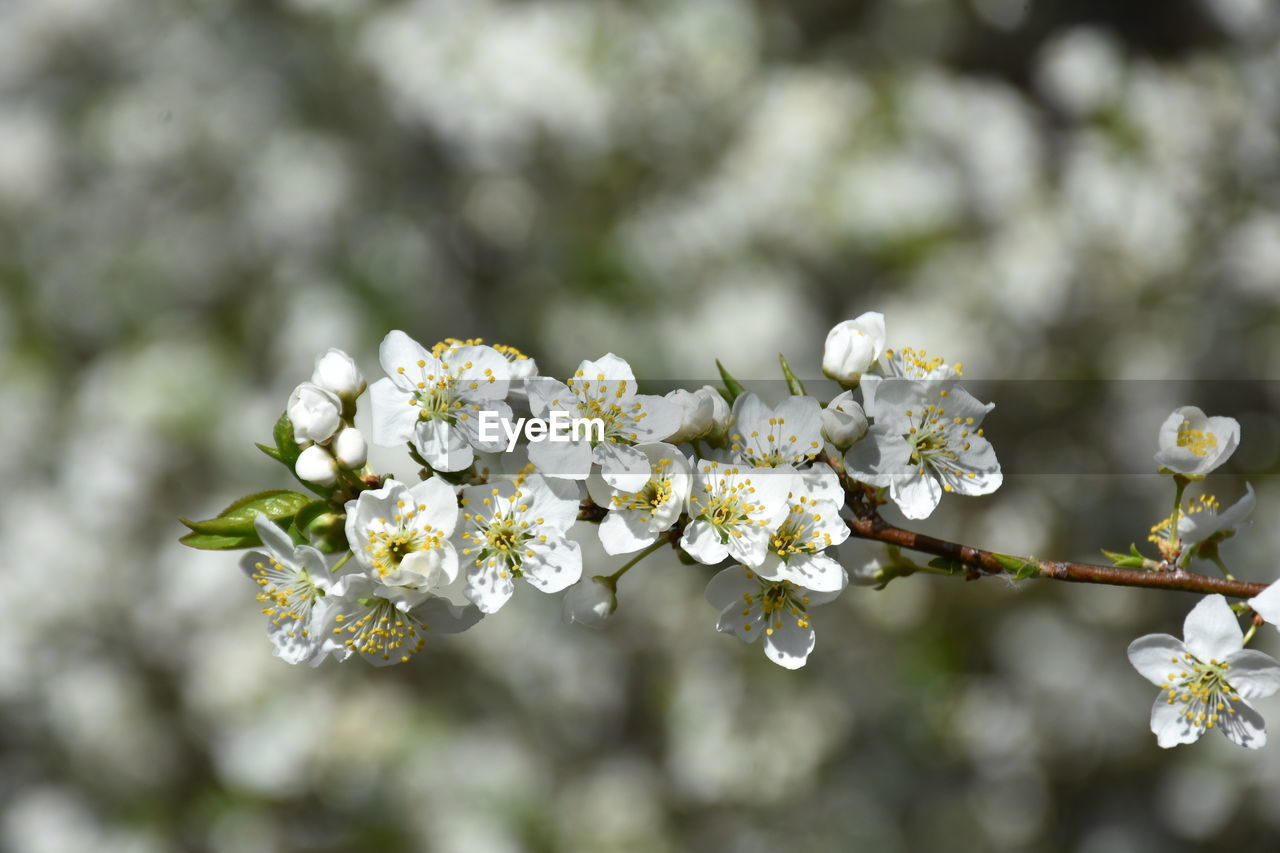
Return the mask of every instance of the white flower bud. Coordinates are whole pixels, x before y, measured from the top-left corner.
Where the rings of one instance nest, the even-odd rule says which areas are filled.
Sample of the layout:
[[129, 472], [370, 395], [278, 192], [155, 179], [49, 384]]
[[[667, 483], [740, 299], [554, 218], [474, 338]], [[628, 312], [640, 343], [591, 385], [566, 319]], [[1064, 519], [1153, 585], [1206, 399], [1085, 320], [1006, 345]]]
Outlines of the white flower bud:
[[569, 624], [574, 623], [593, 628], [600, 628], [608, 617], [616, 610], [617, 604], [616, 594], [610, 586], [593, 577], [581, 581], [570, 588], [563, 599], [562, 619]]
[[868, 432], [868, 420], [861, 405], [853, 399], [852, 391], [845, 391], [832, 400], [822, 413], [822, 432], [824, 437], [839, 450], [845, 451]]
[[876, 586], [884, 582], [883, 566], [878, 558], [864, 563], [848, 571], [849, 583], [860, 586]]
[[367, 443], [360, 430], [353, 427], [348, 427], [339, 432], [332, 443], [332, 450], [337, 462], [345, 469], [356, 469], [361, 467], [365, 464], [367, 457]]
[[295, 464], [295, 472], [301, 480], [323, 486], [330, 486], [336, 482], [338, 475], [337, 463], [327, 449], [318, 445], [312, 445], [302, 451]]
[[665, 439], [671, 443], [679, 443], [701, 438], [707, 435], [713, 428], [714, 404], [712, 397], [719, 397], [718, 393], [703, 388], [692, 392], [684, 389], [676, 389], [665, 395], [666, 399], [678, 406], [681, 414], [681, 421], [678, 430]]
[[712, 413], [712, 425], [707, 437], [716, 440], [720, 439], [728, 433], [732, 420], [732, 412], [729, 405], [717, 389], [707, 384], [701, 389], [711, 401]]
[[323, 443], [331, 438], [340, 424], [342, 404], [335, 394], [311, 382], [305, 382], [296, 387], [289, 399], [286, 411], [293, 426], [295, 440], [301, 445], [310, 442]]
[[365, 390], [366, 382], [353, 359], [343, 351], [335, 348], [331, 348], [317, 359], [311, 382], [344, 399], [353, 399]]
[[529, 357], [509, 359], [510, 367], [510, 377], [513, 382], [521, 380], [526, 380], [538, 376], [538, 368], [535, 360]]
[[822, 364], [823, 373], [848, 388], [856, 385], [862, 375], [883, 355], [885, 346], [885, 328], [883, 315], [877, 312], [867, 312], [854, 319], [842, 322], [831, 329], [826, 339]]

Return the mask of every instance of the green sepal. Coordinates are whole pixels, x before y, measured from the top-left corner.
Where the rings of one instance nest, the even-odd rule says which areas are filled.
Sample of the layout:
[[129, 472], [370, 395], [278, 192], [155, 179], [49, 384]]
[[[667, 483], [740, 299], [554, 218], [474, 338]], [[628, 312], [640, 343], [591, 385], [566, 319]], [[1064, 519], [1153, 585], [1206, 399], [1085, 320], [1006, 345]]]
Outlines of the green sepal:
[[727, 401], [732, 404], [745, 390], [743, 386], [735, 379], [732, 377], [722, 363], [717, 359], [716, 364], [725, 387]]
[[787, 382], [789, 391], [792, 396], [806, 396], [806, 392], [800, 380], [796, 377], [783, 353], [779, 353], [779, 362], [784, 376]]
[[255, 443], [255, 446], [265, 454], [278, 461], [283, 461], [280, 451], [273, 447], [259, 443]]
[[292, 470], [302, 450], [295, 440], [293, 426], [286, 412], [282, 414], [275, 424], [273, 431], [273, 436], [276, 446], [277, 453], [272, 455]]
[[998, 554], [992, 554], [993, 559], [1007, 572], [1017, 580], [1029, 579], [1038, 575], [1040, 570], [1039, 564], [1035, 561], [1025, 559], [1008, 555]]
[[1112, 566], [1123, 568], [1144, 568], [1147, 561], [1137, 549], [1135, 544], [1131, 543], [1130, 554], [1109, 551], [1105, 549], [1100, 550], [1102, 554], [1112, 561]]
[[207, 550], [234, 550], [254, 547], [262, 544], [256, 534], [252, 536], [233, 536], [209, 534], [194, 532], [185, 535], [179, 539], [180, 543], [196, 549]]
[[315, 520], [330, 510], [330, 503], [320, 500], [314, 500], [300, 508], [293, 520], [291, 532], [295, 534], [295, 538], [305, 542], [309, 540], [308, 528]]
[[[261, 543], [254, 528], [254, 520], [260, 512], [277, 522], [294, 518], [302, 507], [312, 501], [306, 495], [288, 490], [268, 490], [238, 499], [212, 519], [194, 521], [184, 518], [178, 519], [195, 533], [226, 539], [249, 539], [248, 545], [219, 544], [217, 548], [247, 547]], [[192, 547], [211, 547], [194, 545]]]

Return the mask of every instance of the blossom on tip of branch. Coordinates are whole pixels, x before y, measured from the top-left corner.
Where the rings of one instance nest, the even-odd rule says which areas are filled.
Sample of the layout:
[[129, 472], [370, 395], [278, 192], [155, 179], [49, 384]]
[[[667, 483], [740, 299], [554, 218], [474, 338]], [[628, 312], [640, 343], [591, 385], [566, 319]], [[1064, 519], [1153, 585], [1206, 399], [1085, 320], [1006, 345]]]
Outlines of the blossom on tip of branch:
[[801, 466], [811, 461], [821, 450], [822, 411], [819, 402], [811, 397], [790, 396], [776, 407], [769, 408], [754, 393], [744, 393], [735, 400], [733, 408], [733, 424], [730, 430], [730, 448], [734, 461], [746, 467], [772, 468]]
[[300, 445], [327, 442], [337, 430], [341, 422], [342, 402], [334, 393], [312, 382], [303, 382], [294, 389], [287, 403], [286, 412], [293, 427], [295, 441]]
[[787, 498], [796, 476], [792, 471], [761, 468], [745, 468], [731, 464], [702, 460], [696, 463], [688, 505], [689, 520], [679, 546], [697, 561], [709, 565], [717, 565], [730, 557], [751, 567], [759, 566], [766, 558], [770, 537], [787, 514]]
[[1161, 425], [1158, 435], [1158, 450], [1154, 458], [1162, 473], [1173, 473], [1195, 481], [1201, 479], [1227, 461], [1239, 444], [1240, 428], [1238, 421], [1229, 417], [1208, 417], [1199, 407], [1183, 406], [1173, 411]]
[[735, 635], [749, 644], [762, 636], [766, 656], [775, 663], [790, 670], [804, 666], [815, 645], [815, 634], [809, 619], [808, 608], [831, 601], [839, 594], [839, 590], [823, 592], [807, 589], [786, 580], [768, 581], [746, 566], [732, 566], [716, 574], [707, 585], [705, 599], [720, 612], [716, 630]]
[[841, 322], [830, 330], [825, 341], [822, 363], [823, 373], [847, 388], [858, 384], [860, 377], [883, 355], [885, 343], [885, 325], [883, 313], [867, 312], [854, 319]]
[[679, 407], [681, 414], [681, 425], [666, 440], [673, 444], [682, 443], [713, 436], [724, 431], [730, 421], [730, 409], [721, 394], [709, 385], [692, 391], [677, 389], [667, 393], [664, 398]]
[[387, 376], [370, 386], [373, 420], [372, 439], [377, 445], [396, 446], [409, 441], [434, 469], [446, 472], [463, 470], [473, 462], [475, 449], [495, 451], [502, 449], [502, 440], [485, 441], [480, 438], [479, 411], [495, 411], [500, 419], [510, 419], [511, 412], [505, 401], [511, 369], [508, 360], [491, 347], [466, 345], [442, 349], [438, 357], [400, 331], [391, 331], [380, 346], [380, 362]]
[[[1178, 535], [1181, 546], [1185, 547], [1205, 542], [1215, 542], [1229, 538], [1251, 525], [1250, 516], [1256, 504], [1255, 493], [1250, 484], [1246, 483], [1246, 494], [1228, 508], [1222, 510], [1216, 497], [1212, 495], [1200, 495], [1190, 500], [1179, 510]], [[1162, 547], [1163, 554], [1172, 530], [1172, 517], [1163, 520], [1154, 526], [1148, 540]]]
[[613, 614], [617, 607], [616, 593], [612, 585], [604, 582], [597, 577], [583, 579], [568, 589], [563, 601], [562, 610], [563, 621], [570, 624], [577, 624], [592, 628], [600, 628], [607, 619]]
[[335, 348], [331, 348], [317, 359], [311, 382], [319, 386], [345, 400], [351, 400], [363, 393], [366, 387], [366, 382], [354, 360], [344, 351]]
[[1185, 618], [1183, 641], [1167, 634], [1151, 634], [1138, 638], [1127, 648], [1130, 661], [1140, 674], [1161, 688], [1151, 713], [1151, 728], [1160, 746], [1166, 748], [1198, 740], [1208, 729], [1219, 728], [1230, 741], [1253, 750], [1264, 746], [1266, 739], [1264, 719], [1245, 699], [1269, 696], [1280, 689], [1280, 663], [1264, 653], [1243, 648], [1244, 635], [1235, 615], [1223, 596], [1214, 594], [1203, 598]]
[[854, 444], [846, 456], [846, 469], [858, 480], [875, 486], [888, 487], [890, 496], [907, 518], [928, 518], [946, 491], [971, 496], [993, 493], [1002, 483], [1002, 470], [979, 424], [995, 404], [982, 404], [963, 389], [950, 382], [885, 379], [876, 384], [876, 392], [867, 409], [875, 422], [865, 439]]
[[254, 527], [263, 545], [263, 549], [249, 551], [242, 557], [240, 565], [245, 574], [259, 586], [257, 598], [269, 620], [268, 634], [275, 647], [275, 654], [287, 663], [296, 664], [311, 658], [316, 651], [323, 620], [324, 597], [329, 588], [329, 571], [321, 552], [308, 545], [296, 545], [291, 538], [263, 513], [254, 518]]
[[607, 554], [614, 555], [634, 552], [650, 545], [675, 524], [683, 511], [691, 489], [691, 466], [689, 460], [673, 445], [662, 443], [650, 443], [635, 446], [649, 459], [651, 477], [640, 490], [626, 491], [609, 486], [600, 474], [592, 473], [586, 482], [588, 492], [595, 504], [609, 510], [599, 527], [599, 538]]
[[458, 506], [452, 487], [435, 477], [411, 486], [390, 479], [379, 489], [361, 492], [357, 499], [347, 502], [346, 534], [356, 561], [373, 581], [386, 586], [410, 588], [421, 591], [436, 589], [450, 583], [457, 577], [459, 566], [456, 551], [449, 540], [457, 524]]
[[603, 440], [590, 431], [571, 435], [569, 441], [542, 441], [529, 444], [529, 457], [545, 477], [586, 480], [593, 463], [599, 464], [603, 478], [613, 487], [629, 491], [639, 490], [650, 478], [648, 458], [632, 445], [664, 440], [680, 427], [682, 419], [681, 407], [660, 396], [636, 394], [636, 381], [628, 362], [610, 353], [595, 361], [584, 360], [567, 384], [548, 377], [538, 377], [528, 381], [530, 406], [535, 416], [549, 417], [551, 412], [566, 412], [570, 418], [597, 419], [603, 424]]
[[516, 579], [522, 578], [540, 591], [550, 593], [559, 592], [578, 581], [583, 570], [579, 545], [565, 535], [576, 520], [579, 507], [576, 484], [544, 479], [539, 473], [497, 483], [467, 487], [462, 492], [462, 527], [459, 534], [461, 554], [466, 568], [466, 597], [485, 613], [497, 612], [514, 595]]

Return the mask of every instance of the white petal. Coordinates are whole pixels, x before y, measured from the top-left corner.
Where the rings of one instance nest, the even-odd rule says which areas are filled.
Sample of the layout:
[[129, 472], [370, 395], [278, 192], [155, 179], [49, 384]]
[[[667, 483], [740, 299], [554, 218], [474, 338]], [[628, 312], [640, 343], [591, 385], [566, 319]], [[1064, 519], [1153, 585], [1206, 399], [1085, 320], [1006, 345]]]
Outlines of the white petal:
[[485, 613], [473, 605], [456, 605], [442, 597], [432, 596], [411, 611], [414, 617], [423, 622], [423, 627], [437, 633], [451, 634], [463, 632], [473, 626], [484, 617]]
[[813, 627], [801, 627], [796, 617], [788, 612], [766, 624], [764, 645], [765, 653], [772, 662], [789, 669], [797, 669], [804, 666], [815, 645], [816, 639]]
[[445, 481], [435, 476], [414, 485], [408, 489], [409, 499], [414, 502], [415, 507], [426, 506], [413, 516], [413, 526], [421, 530], [430, 525], [447, 537], [453, 534], [458, 515], [458, 504], [453, 488]]
[[609, 485], [624, 492], [637, 492], [648, 483], [652, 473], [649, 458], [641, 451], [631, 446], [608, 442], [604, 442], [595, 446], [592, 459], [600, 465], [602, 476]]
[[1249, 606], [1269, 623], [1280, 628], [1280, 581], [1272, 583], [1258, 595], [1248, 600]]
[[638, 510], [627, 510], [609, 512], [599, 526], [599, 538], [606, 553], [612, 555], [632, 553], [646, 547], [656, 541], [658, 534], [650, 530], [646, 522], [642, 521]]
[[419, 421], [415, 428], [414, 442], [419, 452], [434, 469], [446, 472], [463, 470], [470, 465], [474, 458], [473, 451], [460, 432], [445, 421], [432, 419], [424, 421]]
[[487, 614], [496, 613], [514, 594], [514, 583], [509, 571], [504, 566], [492, 565], [485, 563], [478, 566], [474, 566], [468, 571], [467, 584], [464, 595], [482, 611]]
[[1168, 634], [1149, 634], [1135, 640], [1128, 646], [1128, 656], [1131, 663], [1138, 672], [1149, 681], [1158, 686], [1168, 682], [1171, 668], [1182, 667], [1181, 659], [1186, 650], [1183, 642]]
[[535, 553], [533, 557], [526, 557], [522, 566], [524, 578], [533, 586], [543, 592], [554, 593], [565, 589], [577, 582], [582, 575], [582, 558], [580, 548], [577, 542], [559, 537], [549, 536], [546, 542], [530, 542], [527, 547]]
[[1229, 655], [1226, 659], [1228, 669], [1226, 677], [1229, 684], [1244, 698], [1262, 698], [1280, 691], [1280, 663], [1270, 656], [1260, 651], [1245, 649]]
[[1234, 743], [1249, 749], [1258, 749], [1266, 745], [1265, 719], [1248, 703], [1243, 700], [1233, 703], [1232, 707], [1236, 710], [1235, 714], [1221, 713], [1218, 724], [1226, 737]]
[[1170, 704], [1165, 694], [1161, 693], [1157, 697], [1152, 708], [1150, 724], [1151, 731], [1157, 736], [1158, 745], [1163, 748], [1169, 748], [1182, 744], [1196, 742], [1205, 730], [1183, 715], [1186, 705], [1177, 701]]
[[591, 470], [592, 456], [592, 449], [588, 441], [539, 441], [528, 444], [528, 453], [530, 461], [537, 466], [539, 472], [548, 477], [581, 480], [586, 479]]
[[772, 528], [761, 526], [754, 525], [742, 528], [738, 536], [729, 536], [727, 544], [728, 554], [748, 567], [755, 567], [762, 564], [768, 552], [769, 541], [772, 534]]
[[926, 519], [933, 511], [940, 501], [943, 491], [941, 483], [922, 467], [914, 469], [910, 477], [901, 477], [894, 479], [890, 486], [890, 496], [908, 519]]
[[1203, 598], [1187, 616], [1184, 622], [1184, 639], [1187, 649], [1194, 655], [1204, 661], [1216, 660], [1221, 661], [1243, 648], [1243, 634], [1236, 616], [1222, 595], [1215, 594]]
[[551, 410], [577, 412], [577, 396], [564, 384], [550, 377], [536, 377], [527, 380], [526, 386], [531, 413], [536, 417], [548, 418]]
[[407, 373], [411, 372], [416, 375], [418, 361], [427, 361], [427, 370], [433, 370], [436, 364], [436, 359], [429, 351], [402, 331], [394, 330], [387, 334], [380, 345], [379, 358], [383, 371], [390, 377], [405, 382], [408, 388], [411, 381], [398, 372], [398, 368], [404, 368]]
[[795, 555], [787, 562], [784, 577], [805, 589], [820, 592], [837, 592], [845, 588], [848, 581], [846, 571], [836, 560], [824, 553]]
[[415, 426], [419, 419], [419, 411], [416, 406], [410, 405], [411, 395], [395, 386], [390, 378], [376, 380], [369, 388], [370, 401], [372, 408], [372, 419], [371, 440], [376, 444], [383, 446], [394, 446], [406, 443], [412, 438]]
[[295, 544], [288, 534], [270, 519], [265, 513], [259, 512], [254, 519], [254, 528], [263, 544], [275, 560], [287, 566], [293, 566], [295, 562]]
[[686, 527], [680, 543], [682, 549], [700, 563], [708, 565], [715, 565], [724, 561], [730, 555], [727, 545], [721, 541], [720, 533], [708, 522], [701, 520], [694, 520]]
[[634, 424], [632, 429], [635, 434], [635, 442], [659, 442], [678, 432], [683, 418], [683, 410], [678, 404], [658, 395], [635, 395], [634, 400], [641, 402], [645, 417]]
[[708, 603], [718, 610], [722, 610], [732, 604], [745, 605], [744, 596], [759, 593], [760, 584], [752, 577], [752, 573], [740, 566], [734, 566], [722, 570], [712, 577], [705, 590], [704, 595]]

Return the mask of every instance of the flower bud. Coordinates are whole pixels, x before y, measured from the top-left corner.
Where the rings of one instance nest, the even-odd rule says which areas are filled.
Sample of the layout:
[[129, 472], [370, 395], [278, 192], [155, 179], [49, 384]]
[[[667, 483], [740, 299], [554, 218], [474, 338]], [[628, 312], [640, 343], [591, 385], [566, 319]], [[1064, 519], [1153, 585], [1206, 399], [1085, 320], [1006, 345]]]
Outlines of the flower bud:
[[845, 391], [832, 400], [822, 413], [822, 432], [827, 441], [841, 451], [845, 451], [868, 432], [868, 420], [861, 405], [853, 399], [852, 391]]
[[296, 387], [289, 399], [286, 412], [294, 429], [294, 436], [299, 446], [310, 442], [323, 443], [330, 439], [340, 424], [342, 404], [335, 394], [311, 382], [305, 382]]
[[617, 604], [616, 594], [613, 587], [597, 576], [579, 582], [570, 588], [563, 599], [562, 619], [569, 624], [574, 623], [593, 628], [600, 628], [608, 617], [616, 610]]
[[365, 464], [367, 457], [367, 443], [359, 429], [349, 426], [338, 433], [332, 444], [332, 452], [340, 466], [347, 469], [356, 469], [361, 467]]
[[854, 319], [842, 322], [831, 329], [826, 339], [822, 364], [823, 373], [847, 388], [855, 386], [862, 375], [883, 355], [885, 344], [884, 316], [877, 312], [867, 312]]
[[337, 463], [326, 448], [317, 445], [313, 445], [304, 449], [299, 456], [295, 464], [295, 472], [300, 479], [321, 486], [330, 486], [336, 482], [338, 474]]
[[861, 586], [877, 586], [885, 582], [886, 576], [881, 561], [877, 558], [866, 562], [848, 571], [848, 575], [850, 584]]
[[346, 400], [354, 399], [366, 389], [365, 380], [353, 359], [342, 350], [331, 348], [317, 359], [311, 382]]
[[680, 427], [665, 440], [671, 443], [681, 443], [704, 437], [710, 432], [713, 426], [713, 402], [709, 396], [720, 396], [714, 392], [708, 393], [705, 388], [690, 392], [684, 389], [676, 389], [665, 395], [666, 399], [678, 406], [681, 414]]

